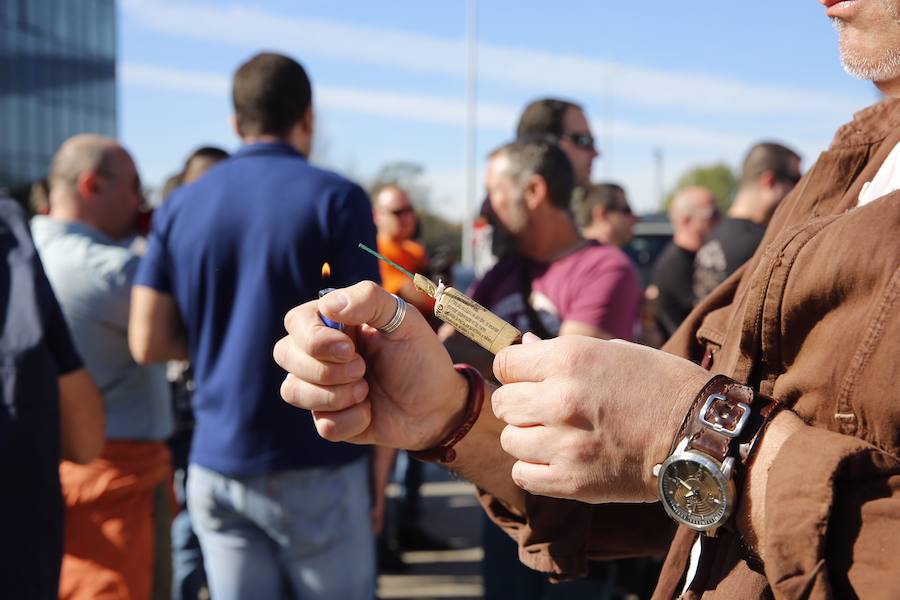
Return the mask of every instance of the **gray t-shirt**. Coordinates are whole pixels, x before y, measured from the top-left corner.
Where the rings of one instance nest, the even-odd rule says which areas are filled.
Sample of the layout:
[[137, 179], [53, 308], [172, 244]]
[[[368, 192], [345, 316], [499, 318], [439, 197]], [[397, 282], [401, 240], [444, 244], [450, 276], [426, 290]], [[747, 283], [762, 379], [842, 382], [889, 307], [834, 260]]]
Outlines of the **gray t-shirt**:
[[127, 335], [131, 287], [139, 259], [127, 246], [82, 223], [62, 221], [43, 216], [35, 216], [31, 223], [33, 237], [49, 280], [67, 321], [73, 338], [88, 371], [101, 391], [106, 409], [106, 435], [110, 439], [145, 440], [161, 441], [171, 435], [173, 424], [170, 391], [166, 380], [165, 363], [142, 366], [135, 363], [128, 348]]

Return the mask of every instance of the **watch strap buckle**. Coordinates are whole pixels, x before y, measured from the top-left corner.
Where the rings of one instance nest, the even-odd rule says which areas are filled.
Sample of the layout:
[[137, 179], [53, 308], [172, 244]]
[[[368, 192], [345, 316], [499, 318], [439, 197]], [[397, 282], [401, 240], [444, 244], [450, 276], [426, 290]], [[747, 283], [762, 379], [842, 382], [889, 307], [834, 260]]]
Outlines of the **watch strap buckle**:
[[[735, 438], [740, 435], [750, 416], [750, 405], [739, 401], [735, 403], [729, 401], [725, 395], [717, 393], [713, 393], [708, 396], [698, 416], [699, 421], [704, 427], [730, 438]], [[716, 420], [708, 420], [707, 416], [716, 403], [723, 407], [727, 412], [723, 415], [716, 415], [720, 418]], [[730, 412], [738, 409], [742, 411], [738, 419], [731, 427], [726, 427], [733, 422]], [[719, 419], [726, 419], [725, 425], [722, 424]]]

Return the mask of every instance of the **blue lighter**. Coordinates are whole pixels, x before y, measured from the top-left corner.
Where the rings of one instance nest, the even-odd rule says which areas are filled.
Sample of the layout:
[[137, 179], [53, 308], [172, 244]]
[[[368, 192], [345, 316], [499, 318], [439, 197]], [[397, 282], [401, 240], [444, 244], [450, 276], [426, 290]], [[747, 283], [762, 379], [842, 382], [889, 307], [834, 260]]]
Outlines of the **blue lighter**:
[[[329, 328], [336, 329], [342, 331], [344, 330], [344, 324], [332, 320], [319, 313], [320, 320]], [[321, 298], [325, 295], [335, 290], [337, 288], [328, 288], [320, 289], [318, 292], [318, 297]]]

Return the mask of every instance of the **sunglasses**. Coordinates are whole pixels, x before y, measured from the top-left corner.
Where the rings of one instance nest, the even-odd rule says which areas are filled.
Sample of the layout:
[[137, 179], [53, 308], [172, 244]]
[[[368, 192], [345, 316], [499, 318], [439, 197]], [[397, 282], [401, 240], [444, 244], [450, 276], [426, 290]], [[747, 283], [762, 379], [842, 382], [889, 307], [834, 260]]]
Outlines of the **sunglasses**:
[[623, 214], [627, 216], [633, 216], [633, 211], [629, 205], [625, 205], [621, 206], [614, 206], [607, 209], [607, 212], [617, 212]]
[[589, 133], [566, 133], [562, 137], [569, 140], [577, 147], [584, 150], [595, 150], [595, 138]]
[[776, 177], [776, 179], [794, 186], [802, 179], [802, 174], [781, 174]]

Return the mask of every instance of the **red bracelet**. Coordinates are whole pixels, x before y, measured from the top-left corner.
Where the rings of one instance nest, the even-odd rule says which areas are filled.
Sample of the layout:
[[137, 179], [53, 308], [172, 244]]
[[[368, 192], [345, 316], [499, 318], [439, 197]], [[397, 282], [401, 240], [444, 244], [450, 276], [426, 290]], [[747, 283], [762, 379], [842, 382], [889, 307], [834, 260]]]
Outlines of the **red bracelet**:
[[456, 452], [453, 447], [469, 433], [480, 415], [482, 408], [485, 394], [484, 385], [484, 380], [480, 372], [473, 366], [466, 364], [455, 364], [454, 369], [466, 377], [469, 389], [466, 401], [466, 408], [463, 422], [434, 447], [420, 451], [408, 452], [412, 456], [420, 460], [430, 462], [449, 463], [456, 459]]

